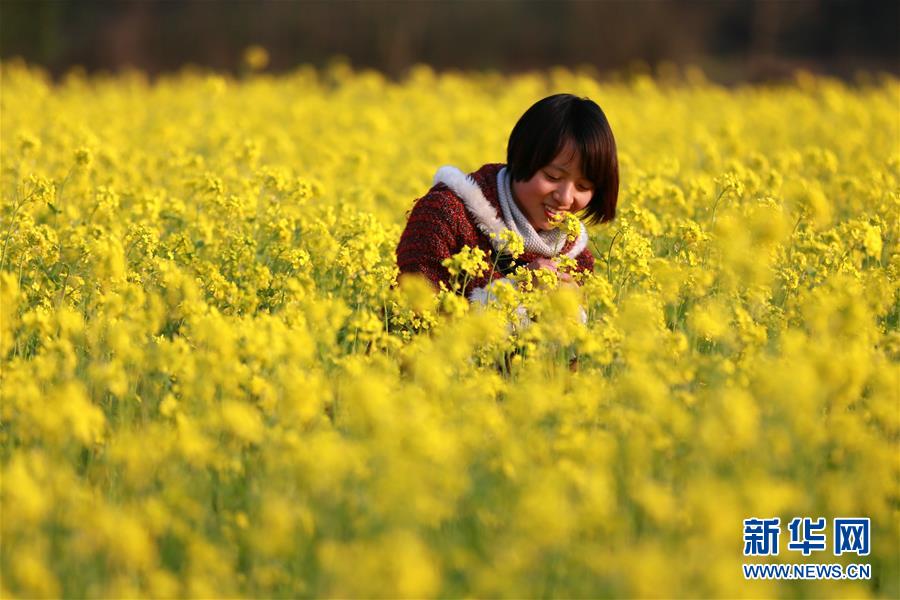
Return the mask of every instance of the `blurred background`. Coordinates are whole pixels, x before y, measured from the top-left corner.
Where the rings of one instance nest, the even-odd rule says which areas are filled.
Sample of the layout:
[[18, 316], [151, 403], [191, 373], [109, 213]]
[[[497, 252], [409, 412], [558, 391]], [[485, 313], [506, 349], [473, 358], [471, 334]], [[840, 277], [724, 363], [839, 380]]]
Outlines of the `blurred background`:
[[238, 70], [245, 47], [258, 44], [269, 51], [269, 70], [279, 73], [302, 63], [322, 66], [337, 55], [347, 58], [355, 68], [370, 67], [399, 78], [413, 65], [427, 63], [437, 69], [494, 69], [508, 73], [554, 66], [592, 67], [602, 74], [656, 69], [667, 64], [700, 66], [711, 79], [724, 83], [778, 80], [799, 68], [852, 80], [860, 72], [900, 72], [900, 0], [609, 0], [605, 1], [469, 0], [230, 0], [226, 1], [124, 0], [0, 0], [0, 58], [18, 57], [43, 66], [57, 77], [78, 64], [90, 72], [136, 67], [153, 75], [178, 69], [188, 64], [228, 71]]

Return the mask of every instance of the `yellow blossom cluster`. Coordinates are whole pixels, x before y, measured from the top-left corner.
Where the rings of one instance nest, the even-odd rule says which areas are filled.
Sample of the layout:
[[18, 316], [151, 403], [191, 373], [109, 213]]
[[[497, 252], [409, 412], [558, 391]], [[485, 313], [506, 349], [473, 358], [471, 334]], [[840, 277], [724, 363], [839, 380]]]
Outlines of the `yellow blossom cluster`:
[[[788, 84], [723, 88], [690, 69], [680, 81], [639, 76], [600, 81], [589, 72], [560, 69], [523, 75], [436, 73], [423, 65], [398, 82], [338, 61], [319, 71], [307, 66], [276, 77], [261, 71], [269, 57], [255, 48], [239, 78], [191, 70], [152, 79], [138, 71], [88, 77], [77, 71], [58, 79], [15, 61], [0, 65], [2, 101], [0, 204], [0, 597], [762, 597], [897, 597], [900, 593], [900, 294], [900, 178], [900, 81], [872, 76], [852, 84], [800, 73]], [[504, 158], [508, 131], [533, 101], [563, 91], [591, 97], [604, 108], [617, 138], [622, 183], [617, 220], [588, 228], [596, 271], [564, 286], [552, 271], [521, 269], [478, 310], [458, 294], [468, 280], [493, 268], [471, 249], [446, 262], [460, 286], [436, 292], [417, 277], [397, 278], [394, 251], [412, 202], [426, 192], [437, 167], [450, 163], [468, 171]], [[872, 554], [864, 558], [788, 552], [786, 530], [775, 562], [870, 563], [872, 579], [835, 581], [747, 581], [741, 572], [744, 518], [870, 517]], [[507, 238], [509, 254], [521, 253], [521, 239]]]

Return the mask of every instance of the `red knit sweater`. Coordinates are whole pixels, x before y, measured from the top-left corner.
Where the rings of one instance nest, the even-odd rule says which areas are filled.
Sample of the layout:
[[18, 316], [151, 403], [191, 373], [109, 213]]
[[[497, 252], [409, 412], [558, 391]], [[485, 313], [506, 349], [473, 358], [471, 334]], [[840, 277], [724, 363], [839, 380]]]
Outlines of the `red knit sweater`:
[[[451, 277], [447, 269], [440, 264], [443, 260], [458, 252], [465, 246], [481, 248], [487, 256], [488, 265], [494, 264], [495, 254], [488, 236], [479, 227], [483, 222], [484, 214], [472, 209], [473, 202], [484, 202], [470, 197], [464, 198], [442, 182], [432, 187], [426, 195], [418, 199], [410, 212], [407, 224], [399, 242], [396, 252], [398, 266], [401, 273], [420, 273], [437, 286], [443, 281], [449, 289]], [[503, 219], [497, 191], [497, 175], [504, 164], [487, 164], [468, 176], [475, 182], [497, 218]], [[592, 271], [595, 259], [585, 243], [584, 248], [574, 257], [579, 271]], [[469, 282], [465, 291], [467, 298], [474, 288], [485, 286], [488, 282], [489, 269], [483, 276]], [[539, 257], [536, 253], [526, 252], [517, 259], [519, 263], [526, 264]], [[580, 242], [567, 241], [560, 253], [567, 254]], [[492, 279], [504, 277], [500, 271], [494, 271]]]

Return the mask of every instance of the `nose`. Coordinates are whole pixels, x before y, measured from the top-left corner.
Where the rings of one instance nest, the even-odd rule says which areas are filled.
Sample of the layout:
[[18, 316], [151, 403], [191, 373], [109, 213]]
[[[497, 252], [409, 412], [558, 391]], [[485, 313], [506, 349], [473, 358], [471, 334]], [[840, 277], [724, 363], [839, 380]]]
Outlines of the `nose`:
[[559, 208], [563, 210], [568, 210], [573, 204], [575, 191], [573, 182], [561, 182], [555, 193], [555, 200]]

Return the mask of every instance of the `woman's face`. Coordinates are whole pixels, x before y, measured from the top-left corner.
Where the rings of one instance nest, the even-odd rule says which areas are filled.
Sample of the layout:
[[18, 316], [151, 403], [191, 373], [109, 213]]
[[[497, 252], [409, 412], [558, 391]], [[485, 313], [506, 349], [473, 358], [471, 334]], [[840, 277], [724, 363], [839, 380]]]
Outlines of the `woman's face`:
[[530, 180], [524, 181], [513, 181], [511, 185], [514, 198], [525, 216], [536, 230], [547, 230], [553, 227], [551, 220], [556, 213], [576, 212], [585, 208], [593, 197], [595, 185], [582, 174], [581, 157], [570, 141], [549, 164], [537, 170]]

